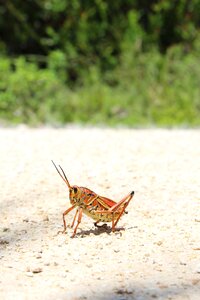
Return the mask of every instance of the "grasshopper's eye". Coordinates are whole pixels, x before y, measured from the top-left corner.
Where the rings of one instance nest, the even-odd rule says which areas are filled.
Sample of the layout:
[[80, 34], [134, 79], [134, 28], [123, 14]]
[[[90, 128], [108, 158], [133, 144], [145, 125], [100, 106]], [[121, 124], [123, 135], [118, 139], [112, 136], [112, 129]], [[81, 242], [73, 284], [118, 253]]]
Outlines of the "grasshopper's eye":
[[78, 189], [75, 187], [73, 188], [75, 195], [77, 193]]

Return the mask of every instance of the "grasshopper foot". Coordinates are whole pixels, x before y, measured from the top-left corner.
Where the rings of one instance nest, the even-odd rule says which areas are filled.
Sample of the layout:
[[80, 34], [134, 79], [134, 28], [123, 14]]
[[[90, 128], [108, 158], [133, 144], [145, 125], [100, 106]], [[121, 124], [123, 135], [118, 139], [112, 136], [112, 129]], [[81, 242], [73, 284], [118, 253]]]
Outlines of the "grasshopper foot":
[[106, 223], [102, 225], [97, 225], [98, 221], [94, 223], [94, 226], [98, 228], [108, 228], [108, 225]]

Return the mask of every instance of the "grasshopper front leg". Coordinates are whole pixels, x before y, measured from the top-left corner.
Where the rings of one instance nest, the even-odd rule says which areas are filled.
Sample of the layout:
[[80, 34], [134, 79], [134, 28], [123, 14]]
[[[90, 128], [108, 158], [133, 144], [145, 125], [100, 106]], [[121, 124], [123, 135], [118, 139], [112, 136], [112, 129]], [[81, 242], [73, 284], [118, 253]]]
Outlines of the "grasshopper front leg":
[[67, 228], [66, 224], [65, 217], [70, 211], [74, 209], [75, 205], [73, 205], [73, 206], [66, 210], [63, 214], [63, 223], [64, 227], [63, 231], [58, 231], [58, 233], [65, 233]]

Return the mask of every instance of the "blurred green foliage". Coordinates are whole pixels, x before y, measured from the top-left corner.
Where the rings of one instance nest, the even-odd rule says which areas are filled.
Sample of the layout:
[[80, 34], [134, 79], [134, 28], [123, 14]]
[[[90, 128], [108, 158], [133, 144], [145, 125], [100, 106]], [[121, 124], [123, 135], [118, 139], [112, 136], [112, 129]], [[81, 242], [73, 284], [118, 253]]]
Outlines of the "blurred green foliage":
[[199, 66], [200, 52], [200, 0], [189, 1], [185, 0], [176, 1], [164, 0], [151, 1], [143, 0], [126, 0], [120, 1], [90, 0], [33, 0], [7, 0], [0, 3], [0, 119], [15, 123], [24, 122], [30, 124], [78, 122], [135, 125], [155, 124], [160, 125], [200, 125], [200, 70]]

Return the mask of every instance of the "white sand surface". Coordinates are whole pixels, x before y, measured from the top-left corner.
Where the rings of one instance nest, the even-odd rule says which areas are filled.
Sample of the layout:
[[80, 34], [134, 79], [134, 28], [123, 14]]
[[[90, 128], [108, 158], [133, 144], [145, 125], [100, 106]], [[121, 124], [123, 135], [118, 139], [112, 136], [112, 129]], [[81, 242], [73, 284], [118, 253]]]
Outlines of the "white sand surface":
[[[144, 299], [181, 299], [200, 300], [200, 130], [173, 130], [151, 129], [147, 130], [86, 128], [69, 127], [61, 129], [42, 128], [38, 129], [30, 129], [22, 126], [18, 128], [0, 128], [0, 299], [10, 300], [37, 299], [70, 299], [74, 300], [95, 299], [103, 300]], [[75, 238], [70, 238], [73, 230], [69, 228], [67, 234], [57, 234], [57, 231], [62, 229], [62, 212], [70, 206], [67, 188], [52, 165], [51, 158], [63, 167], [71, 184], [88, 187], [97, 193], [117, 201], [134, 189], [135, 195], [128, 207], [128, 214], [124, 215], [118, 224], [118, 231], [112, 233], [109, 228], [96, 229], [93, 224], [93, 220], [84, 215]], [[67, 216], [67, 224], [71, 223], [75, 210]]]

